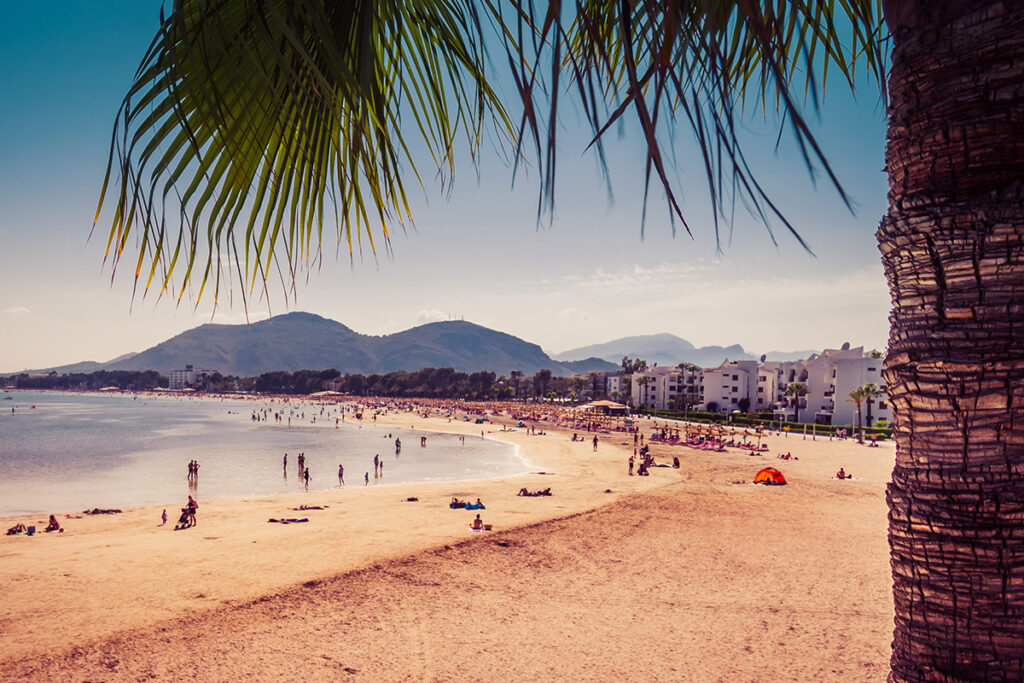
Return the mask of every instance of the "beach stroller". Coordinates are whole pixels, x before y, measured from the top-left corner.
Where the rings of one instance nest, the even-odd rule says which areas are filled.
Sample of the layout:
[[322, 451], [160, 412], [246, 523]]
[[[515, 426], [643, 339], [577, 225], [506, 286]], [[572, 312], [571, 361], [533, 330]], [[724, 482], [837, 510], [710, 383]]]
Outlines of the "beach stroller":
[[189, 508], [183, 507], [181, 510], [181, 514], [175, 527], [175, 530], [183, 529], [190, 526], [189, 519]]

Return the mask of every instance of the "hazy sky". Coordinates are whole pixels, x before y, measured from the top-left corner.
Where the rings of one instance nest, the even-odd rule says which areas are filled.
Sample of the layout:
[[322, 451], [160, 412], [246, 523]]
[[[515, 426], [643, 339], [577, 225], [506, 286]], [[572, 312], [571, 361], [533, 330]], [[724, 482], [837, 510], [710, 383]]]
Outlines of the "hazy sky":
[[[750, 352], [820, 348], [844, 343], [884, 348], [889, 299], [873, 235], [885, 207], [884, 118], [876, 90], [866, 83], [855, 99], [841, 88], [830, 88], [814, 131], [858, 208], [852, 216], [828, 183], [813, 184], [788, 136], [775, 148], [775, 123], [750, 118], [748, 152], [763, 183], [814, 250], [813, 257], [779, 229], [776, 248], [764, 228], [741, 211], [717, 253], [701, 170], [686, 132], [679, 135], [680, 185], [694, 239], [679, 230], [674, 238], [659, 192], [652, 192], [644, 236], [640, 230], [644, 151], [629, 128], [608, 143], [615, 201], [607, 195], [594, 158], [583, 154], [582, 126], [567, 112], [561, 148], [558, 201], [553, 225], [537, 229], [535, 176], [521, 176], [511, 188], [511, 171], [494, 151], [486, 153], [478, 175], [463, 164], [449, 196], [428, 185], [414, 207], [415, 227], [393, 236], [391, 253], [335, 254], [333, 246], [299, 289], [297, 302], [284, 300], [277, 288], [271, 311], [307, 310], [339, 321], [364, 334], [387, 334], [429, 321], [458, 317], [534, 341], [551, 353], [627, 335], [670, 332], [699, 345], [740, 343]], [[117, 107], [157, 26], [160, 3], [154, 0], [12, 4], [0, 26], [0, 282], [0, 371], [45, 367], [86, 360], [104, 360], [152, 346], [177, 333], [211, 320], [212, 302], [174, 304], [172, 300], [131, 300], [130, 266], [113, 281], [102, 263], [106, 234], [102, 226], [88, 239]], [[243, 322], [244, 311], [223, 297], [213, 322]], [[267, 317], [266, 303], [250, 303], [250, 320]]]

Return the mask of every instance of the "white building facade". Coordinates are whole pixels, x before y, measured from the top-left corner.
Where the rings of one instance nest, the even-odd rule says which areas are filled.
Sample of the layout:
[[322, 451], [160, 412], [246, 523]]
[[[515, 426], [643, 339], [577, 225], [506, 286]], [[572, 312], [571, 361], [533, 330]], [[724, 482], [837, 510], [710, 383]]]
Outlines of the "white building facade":
[[189, 387], [198, 382], [200, 382], [208, 376], [212, 372], [204, 370], [195, 370], [193, 365], [187, 364], [184, 370], [176, 370], [169, 372], [169, 390], [181, 390]]

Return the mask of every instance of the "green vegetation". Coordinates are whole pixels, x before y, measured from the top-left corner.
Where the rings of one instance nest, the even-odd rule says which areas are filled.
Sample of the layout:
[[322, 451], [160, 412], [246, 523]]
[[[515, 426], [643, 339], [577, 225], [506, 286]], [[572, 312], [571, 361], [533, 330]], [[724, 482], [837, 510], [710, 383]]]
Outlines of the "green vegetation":
[[[837, 430], [846, 429], [850, 435], [854, 433], [855, 425], [813, 425], [805, 423], [772, 419], [771, 415], [766, 413], [747, 414], [694, 411], [682, 412], [667, 410], [643, 410], [635, 412], [656, 417], [700, 423], [714, 423], [742, 427], [762, 427], [776, 429], [788, 428], [791, 433], [802, 435], [805, 426], [808, 434], [814, 433], [826, 436], [835, 434]], [[874, 435], [880, 438], [891, 439], [893, 428], [881, 425], [871, 428], [865, 428], [864, 433], [869, 436]]]

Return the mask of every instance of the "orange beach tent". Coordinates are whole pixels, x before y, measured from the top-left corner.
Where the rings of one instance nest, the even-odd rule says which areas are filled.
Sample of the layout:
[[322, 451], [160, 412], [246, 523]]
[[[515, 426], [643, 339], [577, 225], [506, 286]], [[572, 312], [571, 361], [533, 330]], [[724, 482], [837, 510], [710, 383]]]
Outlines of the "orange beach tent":
[[777, 485], [785, 485], [787, 482], [785, 478], [781, 472], [774, 468], [764, 468], [757, 473], [753, 481], [754, 484]]

